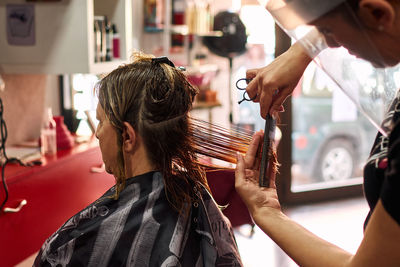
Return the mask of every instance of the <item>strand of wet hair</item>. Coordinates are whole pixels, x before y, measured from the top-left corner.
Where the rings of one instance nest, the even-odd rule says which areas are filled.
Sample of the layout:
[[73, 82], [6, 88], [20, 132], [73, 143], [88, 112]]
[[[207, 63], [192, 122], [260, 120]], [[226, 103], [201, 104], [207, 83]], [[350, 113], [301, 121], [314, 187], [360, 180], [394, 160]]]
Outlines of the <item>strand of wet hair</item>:
[[[192, 132], [195, 147], [195, 151], [197, 154], [226, 162], [236, 164], [236, 152], [246, 153], [254, 132], [243, 128], [237, 127], [234, 129], [230, 129], [202, 120], [194, 118], [191, 118], [191, 134]], [[278, 162], [275, 148], [271, 146], [268, 152], [273, 172], [278, 173], [280, 164]], [[199, 162], [200, 165], [208, 171], [224, 169], [233, 169], [230, 167], [225, 167], [214, 164], [207, 164]], [[261, 150], [256, 153], [261, 158]]]
[[218, 125], [199, 119], [191, 118], [190, 128], [191, 134], [192, 132], [195, 148], [195, 152], [198, 154], [231, 163], [236, 163], [236, 152], [246, 153], [252, 137], [253, 132], [246, 132], [241, 129], [240, 130], [234, 129], [228, 129]]

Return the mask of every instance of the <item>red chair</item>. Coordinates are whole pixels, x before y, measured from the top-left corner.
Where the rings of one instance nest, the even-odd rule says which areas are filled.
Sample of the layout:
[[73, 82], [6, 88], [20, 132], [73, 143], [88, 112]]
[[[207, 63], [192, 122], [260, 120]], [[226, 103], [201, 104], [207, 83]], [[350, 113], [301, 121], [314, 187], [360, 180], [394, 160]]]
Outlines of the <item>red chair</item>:
[[246, 224], [255, 225], [244, 203], [240, 197], [237, 193], [235, 189], [235, 174], [234, 170], [219, 170], [217, 171], [210, 171], [206, 173], [207, 180], [213, 196], [218, 205], [223, 206], [227, 205], [227, 207], [221, 211], [226, 215], [231, 222], [232, 227], [237, 227]]

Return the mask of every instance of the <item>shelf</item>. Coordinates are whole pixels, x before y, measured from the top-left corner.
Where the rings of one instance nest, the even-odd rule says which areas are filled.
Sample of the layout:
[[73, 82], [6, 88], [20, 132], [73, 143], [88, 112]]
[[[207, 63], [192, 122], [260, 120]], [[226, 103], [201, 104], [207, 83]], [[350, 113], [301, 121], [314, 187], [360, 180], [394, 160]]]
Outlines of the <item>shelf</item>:
[[[189, 35], [194, 35], [202, 37], [222, 37], [224, 32], [220, 31], [212, 31], [201, 33], [190, 33], [187, 25], [171, 25], [171, 27], [169, 31], [171, 34], [177, 34], [186, 36]], [[144, 30], [148, 33], [157, 33], [162, 32], [166, 29], [162, 27], [145, 27]]]
[[216, 102], [195, 102], [192, 109], [208, 109], [216, 107], [218, 107], [222, 106], [220, 102], [218, 101]]
[[173, 34], [188, 35], [192, 34], [197, 36], [204, 37], [208, 36], [213, 37], [219, 37], [223, 36], [223, 32], [219, 31], [212, 31], [201, 33], [190, 33], [187, 25], [172, 25], [171, 28], [171, 33]]
[[[118, 0], [114, 1], [102, 0], [64, 0], [53, 2], [28, 2], [21, 0], [5, 0], [0, 3], [0, 20], [6, 21], [6, 8], [9, 4], [34, 5], [35, 41], [33, 45], [26, 46], [9, 44], [6, 38], [0, 38], [0, 50], [2, 54], [0, 58], [0, 67], [3, 73], [15, 74], [20, 73], [64, 74], [81, 73], [89, 73], [98, 74], [108, 72], [129, 59], [132, 46], [132, 14], [131, 0]], [[105, 15], [116, 25], [120, 36], [120, 50], [121, 58], [115, 61], [95, 63], [94, 56], [94, 16]], [[0, 27], [0, 36], [7, 37], [7, 27]]]

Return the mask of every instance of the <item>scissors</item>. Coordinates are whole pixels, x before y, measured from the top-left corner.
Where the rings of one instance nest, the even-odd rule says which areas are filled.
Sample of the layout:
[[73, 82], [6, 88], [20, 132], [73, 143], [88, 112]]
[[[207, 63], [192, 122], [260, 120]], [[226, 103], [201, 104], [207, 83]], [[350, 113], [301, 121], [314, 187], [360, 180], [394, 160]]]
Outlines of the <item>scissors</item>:
[[[269, 187], [270, 181], [270, 177], [267, 175], [270, 173], [269, 168], [271, 168], [269, 163], [270, 159], [270, 148], [273, 144], [273, 141], [275, 137], [276, 119], [269, 114], [267, 114], [265, 123], [264, 136], [264, 140], [262, 150], [262, 156], [260, 164], [259, 185], [261, 187]], [[246, 90], [247, 84], [253, 79], [241, 78], [236, 83], [236, 87], [240, 90], [244, 90], [243, 96], [242, 100], [238, 101], [238, 104], [240, 104], [244, 101], [251, 101], [255, 99], [257, 95], [252, 98], [249, 97]], [[246, 83], [244, 87], [239, 84], [245, 80]], [[274, 93], [275, 96], [278, 92], [278, 89]]]
[[[257, 94], [252, 98], [249, 97], [246, 90], [247, 84], [253, 79], [242, 78], [238, 80], [237, 80], [236, 84], [236, 88], [239, 90], [244, 90], [243, 95], [243, 99], [239, 101], [238, 100], [238, 104], [240, 104], [244, 101], [250, 101], [254, 100], [257, 96]], [[246, 81], [245, 86], [243, 86], [241, 85], [245, 82], [242, 81]]]

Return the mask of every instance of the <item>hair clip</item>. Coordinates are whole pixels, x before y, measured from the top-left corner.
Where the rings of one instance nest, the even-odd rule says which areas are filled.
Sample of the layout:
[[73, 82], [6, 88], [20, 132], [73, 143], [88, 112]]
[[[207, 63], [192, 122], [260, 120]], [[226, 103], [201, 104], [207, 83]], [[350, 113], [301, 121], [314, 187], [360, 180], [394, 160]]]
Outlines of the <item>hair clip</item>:
[[155, 63], [161, 64], [162, 63], [168, 64], [170, 66], [175, 68], [175, 66], [173, 62], [168, 59], [168, 57], [164, 56], [160, 56], [162, 57], [158, 57], [152, 58], [152, 62]]

